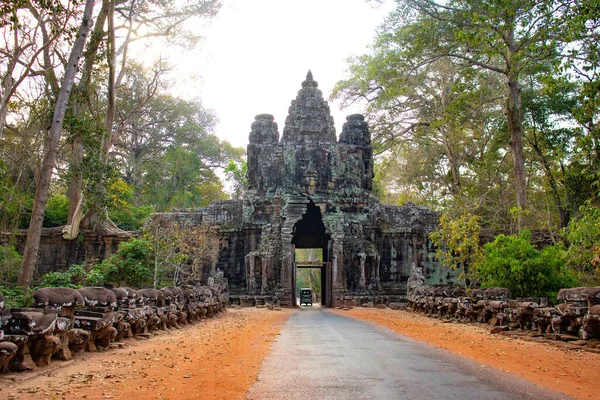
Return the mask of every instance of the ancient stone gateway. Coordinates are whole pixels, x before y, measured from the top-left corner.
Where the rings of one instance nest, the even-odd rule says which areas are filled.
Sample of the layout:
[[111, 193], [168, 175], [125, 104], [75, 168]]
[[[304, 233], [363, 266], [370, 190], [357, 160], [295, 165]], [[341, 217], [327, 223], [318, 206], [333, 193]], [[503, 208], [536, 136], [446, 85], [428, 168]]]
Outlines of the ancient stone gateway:
[[243, 305], [255, 305], [273, 301], [285, 306], [295, 306], [296, 248], [322, 249], [322, 263], [309, 265], [322, 269], [323, 304], [333, 306], [351, 302], [358, 305], [367, 302], [378, 304], [401, 300], [406, 294], [406, 283], [413, 264], [424, 269], [429, 283], [447, 283], [434, 259], [428, 234], [437, 224], [438, 216], [426, 208], [412, 205], [398, 206], [381, 205], [372, 194], [373, 166], [371, 139], [367, 123], [361, 115], [349, 115], [338, 140], [328, 105], [310, 71], [296, 97], [291, 104], [281, 138], [273, 116], [268, 114], [258, 114], [252, 125], [247, 149], [248, 189], [241, 201], [216, 202], [203, 209], [179, 211], [156, 216], [194, 225], [207, 224], [217, 226], [220, 238], [219, 258], [215, 265], [210, 266], [212, 273], [220, 269], [229, 282], [231, 302]]

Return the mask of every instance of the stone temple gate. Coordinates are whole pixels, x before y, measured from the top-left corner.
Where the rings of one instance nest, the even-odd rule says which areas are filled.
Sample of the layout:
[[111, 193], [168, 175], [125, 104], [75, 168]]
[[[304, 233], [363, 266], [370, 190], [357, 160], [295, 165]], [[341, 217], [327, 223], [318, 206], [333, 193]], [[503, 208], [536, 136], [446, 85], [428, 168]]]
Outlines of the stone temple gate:
[[219, 258], [213, 270], [220, 269], [229, 281], [231, 302], [247, 306], [277, 300], [283, 306], [295, 306], [295, 248], [322, 249], [322, 263], [318, 264], [323, 273], [323, 303], [329, 307], [349, 301], [359, 304], [366, 302], [383, 303], [401, 300], [406, 294], [406, 284], [413, 264], [424, 269], [426, 276], [441, 276], [427, 235], [437, 226], [438, 216], [426, 208], [412, 205], [398, 206], [381, 205], [371, 192], [373, 183], [373, 160], [369, 128], [362, 115], [349, 115], [338, 140], [328, 105], [310, 71], [296, 97], [292, 102], [281, 137], [272, 114], [258, 114], [252, 124], [247, 151], [248, 189], [241, 201], [216, 202], [203, 209], [179, 211], [165, 214], [170, 219], [196, 225], [203, 224], [216, 225], [220, 238]]

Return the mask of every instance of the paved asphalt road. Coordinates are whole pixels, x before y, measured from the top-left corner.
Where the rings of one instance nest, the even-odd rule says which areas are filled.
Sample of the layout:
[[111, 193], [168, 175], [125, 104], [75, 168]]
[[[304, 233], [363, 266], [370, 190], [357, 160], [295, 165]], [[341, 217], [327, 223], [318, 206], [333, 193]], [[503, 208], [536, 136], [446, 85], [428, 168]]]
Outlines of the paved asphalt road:
[[262, 364], [257, 383], [248, 392], [247, 399], [300, 399], [304, 400], [323, 399], [485, 399], [563, 399], [567, 398], [506, 373], [479, 365], [469, 360], [421, 343], [374, 325], [330, 312], [324, 308], [299, 308], [283, 328], [271, 352]]

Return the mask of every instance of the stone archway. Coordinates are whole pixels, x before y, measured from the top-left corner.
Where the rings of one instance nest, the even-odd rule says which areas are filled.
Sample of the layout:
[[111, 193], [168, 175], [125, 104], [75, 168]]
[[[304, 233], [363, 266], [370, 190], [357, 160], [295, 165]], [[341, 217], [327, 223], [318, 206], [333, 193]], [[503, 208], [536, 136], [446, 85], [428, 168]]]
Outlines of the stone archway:
[[307, 205], [306, 210], [301, 219], [295, 223], [293, 230], [292, 243], [292, 252], [296, 249], [321, 249], [322, 253], [322, 260], [319, 262], [297, 262], [294, 251], [294, 261], [291, 269], [292, 299], [292, 304], [296, 306], [296, 282], [297, 268], [319, 268], [321, 271], [321, 289], [322, 305], [332, 307], [332, 288], [331, 265], [329, 253], [329, 248], [330, 236], [326, 231], [325, 227], [322, 220], [322, 214], [320, 209], [311, 200]]

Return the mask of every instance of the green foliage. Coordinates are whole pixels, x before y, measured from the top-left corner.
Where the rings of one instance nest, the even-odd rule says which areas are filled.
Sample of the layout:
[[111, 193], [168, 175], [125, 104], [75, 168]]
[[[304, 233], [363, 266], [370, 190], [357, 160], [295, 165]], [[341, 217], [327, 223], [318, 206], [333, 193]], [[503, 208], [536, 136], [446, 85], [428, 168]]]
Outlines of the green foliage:
[[109, 195], [107, 188], [112, 186], [121, 176], [116, 163], [110, 161], [104, 162], [100, 156], [101, 150], [98, 149], [89, 153], [84, 156], [82, 164], [83, 174], [83, 192], [84, 196], [87, 200], [87, 206], [94, 211], [96, 215], [102, 218], [106, 215], [105, 211], [113, 199]]
[[134, 203], [134, 191], [133, 187], [129, 185], [122, 179], [116, 179], [108, 189], [108, 213], [109, 217], [120, 229], [127, 230], [140, 230], [150, 216], [154, 211], [154, 207], [149, 205], [136, 206]]
[[565, 231], [567, 241], [570, 245], [565, 255], [565, 259], [568, 265], [575, 271], [582, 282], [587, 285], [600, 285], [600, 208], [589, 203], [580, 208], [580, 215], [569, 223], [569, 225]]
[[103, 272], [96, 266], [95, 266], [87, 272], [85, 278], [85, 286], [102, 286], [106, 283], [106, 279]]
[[465, 278], [469, 275], [473, 275], [479, 264], [482, 260], [483, 250], [480, 245], [481, 218], [466, 211], [463, 211], [457, 215], [453, 215], [448, 212], [442, 214], [440, 218], [440, 223], [437, 230], [433, 231], [430, 236], [434, 244], [437, 248], [437, 257], [444, 266], [452, 268], [454, 270], [459, 269], [461, 272], [461, 278]]
[[[397, 0], [397, 6], [380, 28], [368, 53], [350, 58], [347, 78], [337, 83], [331, 96], [347, 104], [364, 104], [373, 139], [374, 152], [380, 156], [376, 176], [376, 193], [383, 202], [393, 204], [409, 201], [444, 210], [465, 199], [476, 206], [484, 227], [509, 231], [523, 222], [531, 228], [553, 230], [565, 226], [581, 204], [591, 197], [590, 188], [600, 164], [600, 90], [600, 61], [597, 36], [600, 18], [600, 10], [594, 1], [568, 2], [521, 0], [454, 0], [446, 2], [423, 0]], [[524, 210], [511, 214], [516, 193]], [[518, 156], [518, 137], [523, 139], [523, 166]]]
[[[440, 23], [426, 18], [404, 19], [399, 11], [390, 16], [378, 35], [370, 54], [350, 59], [350, 77], [337, 83], [331, 96], [349, 104], [366, 98], [366, 112], [373, 138], [374, 152], [381, 153], [376, 168], [376, 186], [383, 203], [402, 204], [408, 201], [436, 208], [447, 207], [457, 200], [466, 198], [472, 202], [480, 201], [485, 210], [488, 200], [491, 208], [504, 200], [499, 196], [508, 196], [501, 187], [507, 183], [507, 175], [497, 173], [506, 171], [508, 162], [503, 155], [506, 142], [499, 131], [503, 116], [501, 107], [504, 88], [498, 76], [488, 72], [467, 68], [458, 60], [442, 57], [434, 57], [435, 61], [427, 62], [423, 53], [440, 44], [438, 38], [450, 39]], [[432, 35], [437, 35], [427, 46], [423, 41]], [[499, 215], [495, 209], [489, 214]]]
[[64, 195], [60, 194], [55, 194], [48, 199], [44, 215], [43, 227], [52, 227], [61, 226], [66, 224], [68, 219], [69, 205], [68, 198]]
[[114, 144], [121, 157], [122, 167], [125, 179], [135, 192], [136, 196], [135, 205], [153, 205], [157, 211], [165, 211], [174, 208], [189, 208], [206, 206], [213, 200], [227, 199], [220, 181], [213, 171], [215, 167], [225, 168], [230, 160], [240, 164], [244, 152], [243, 148], [235, 148], [212, 133], [217, 121], [212, 111], [205, 108], [198, 99], [188, 100], [174, 97], [165, 93], [155, 93], [148, 97], [148, 87], [163, 86], [161, 71], [151, 70], [132, 63], [125, 75], [124, 81], [118, 92], [120, 105], [120, 113], [127, 116], [122, 122], [125, 134]]
[[[22, 228], [28, 226], [33, 200], [31, 191], [16, 182], [16, 179], [12, 176], [18, 167], [14, 166], [14, 171], [0, 159], [0, 229], [4, 231], [10, 231], [16, 228]], [[5, 142], [1, 141], [2, 137], [0, 137], [0, 147], [7, 147]], [[27, 171], [21, 173], [27, 176]], [[31, 177], [33, 180], [33, 173]]]
[[78, 288], [82, 286], [80, 286], [72, 283], [71, 278], [71, 274], [68, 272], [51, 272], [43, 275], [42, 274], [40, 286], [43, 287], [63, 287]]
[[165, 211], [174, 208], [189, 208], [206, 206], [213, 200], [224, 199], [226, 196], [222, 189], [219, 179], [211, 169], [207, 168], [198, 154], [186, 148], [172, 146], [167, 149], [163, 156], [153, 161], [151, 165], [146, 165], [146, 175], [145, 184], [141, 194], [142, 200], [148, 204], [154, 204], [157, 211]]
[[16, 250], [13, 246], [0, 246], [0, 282], [4, 285], [11, 287], [16, 284], [19, 275], [22, 257]]
[[128, 286], [136, 288], [149, 287], [153, 285], [153, 266], [154, 248], [150, 240], [146, 238], [134, 238], [126, 242], [120, 244], [117, 252], [107, 259], [103, 260], [97, 268], [103, 275], [107, 283], [113, 284], [116, 286]]
[[232, 184], [233, 194], [233, 198], [237, 199], [241, 199], [246, 189], [248, 184], [247, 177], [247, 164], [245, 161], [237, 162], [234, 160], [229, 160], [229, 162], [225, 169], [226, 180]]
[[109, 208], [109, 217], [120, 229], [132, 231], [141, 229], [150, 216], [154, 211], [154, 207], [150, 205], [148, 206], [135, 206], [130, 204], [125, 207], [118, 209]]
[[32, 306], [34, 302], [33, 295], [33, 290], [28, 288], [24, 288], [20, 286], [14, 287], [7, 287], [0, 285], [0, 292], [4, 295], [5, 301], [5, 309], [16, 308], [27, 308]]
[[60, 287], [79, 288], [85, 286], [100, 286], [104, 284], [104, 275], [96, 268], [87, 269], [84, 265], [72, 264], [67, 271], [61, 272], [52, 272], [42, 275], [40, 286], [43, 287]]
[[529, 231], [523, 230], [520, 236], [499, 234], [492, 243], [488, 243], [484, 246], [485, 254], [483, 262], [479, 263], [476, 269], [478, 278], [482, 287], [503, 287], [509, 289], [513, 297], [547, 297], [554, 300], [559, 289], [576, 286], [578, 282], [574, 275], [566, 266], [563, 260], [564, 252], [564, 246], [560, 245], [547, 246], [540, 251], [531, 244], [531, 236]]
[[[105, 211], [113, 199], [106, 188], [112, 188], [121, 176], [118, 163], [112, 158], [106, 159], [103, 155], [102, 138], [106, 133], [103, 116], [89, 110], [76, 112], [73, 108], [69, 108], [65, 117], [64, 126], [70, 141], [76, 142], [79, 148], [77, 157], [73, 153], [73, 159], [69, 160], [68, 169], [63, 178], [70, 184], [76, 183], [81, 186], [86, 208], [93, 211], [96, 216], [102, 220], [106, 215]], [[76, 88], [73, 95], [72, 104], [90, 101], [85, 97], [90, 95], [81, 92], [80, 88]]]

